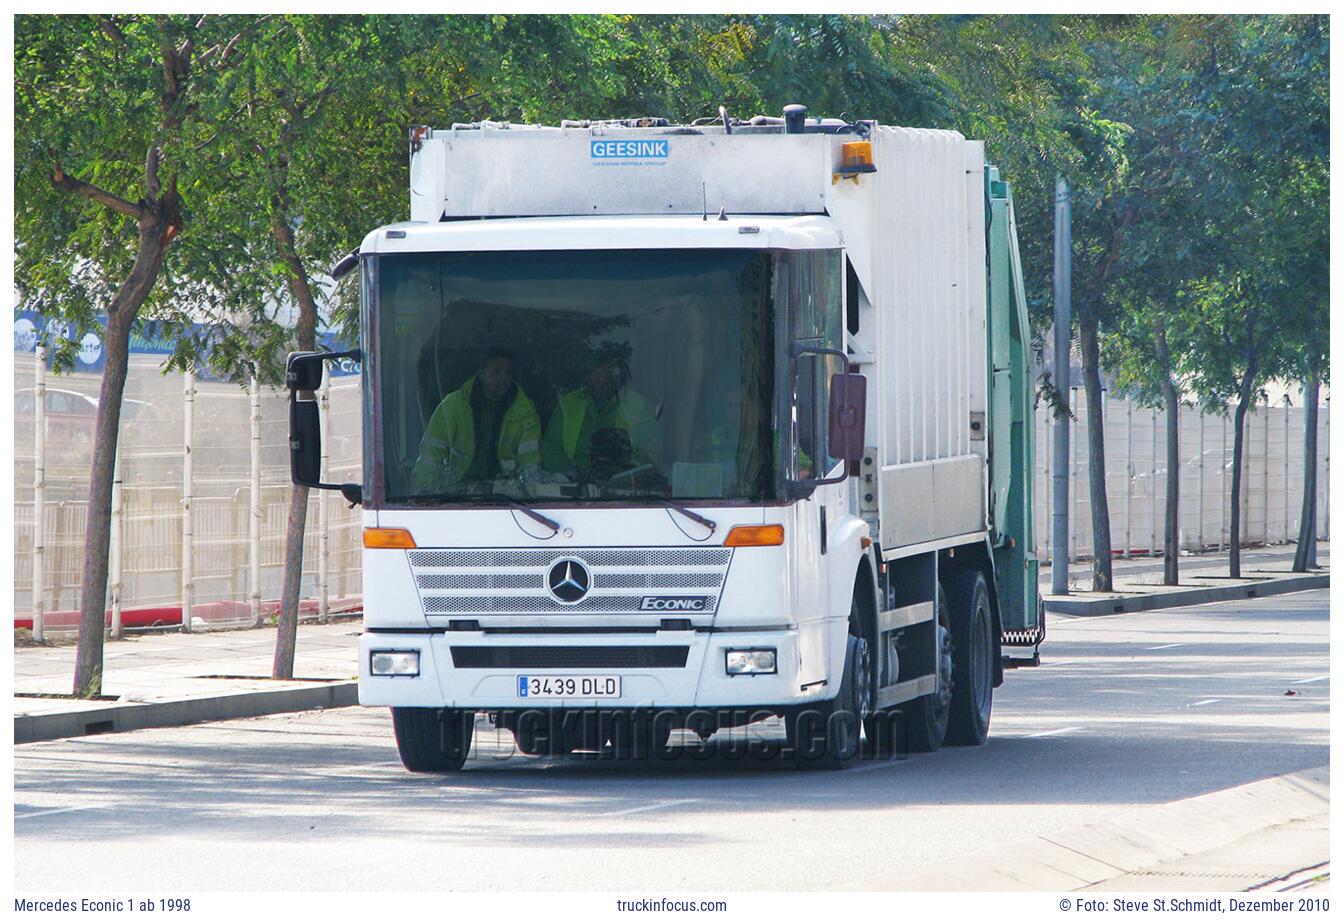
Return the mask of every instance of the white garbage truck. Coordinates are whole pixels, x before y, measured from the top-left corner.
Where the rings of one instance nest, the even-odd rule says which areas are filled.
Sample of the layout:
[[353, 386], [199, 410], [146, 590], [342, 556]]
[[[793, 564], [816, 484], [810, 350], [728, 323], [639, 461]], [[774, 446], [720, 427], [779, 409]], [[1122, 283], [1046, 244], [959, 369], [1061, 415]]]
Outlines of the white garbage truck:
[[[805, 766], [840, 768], [860, 757], [984, 743], [1005, 667], [1038, 662], [1043, 623], [1032, 537], [1032, 391], [1029, 332], [1010, 190], [979, 143], [957, 133], [815, 117], [792, 105], [780, 116], [670, 124], [660, 119], [572, 121], [554, 127], [486, 122], [410, 130], [410, 220], [373, 230], [333, 273], [359, 270], [362, 328], [356, 352], [291, 354], [291, 469], [296, 484], [339, 490], [362, 506], [364, 626], [359, 655], [360, 704], [391, 709], [400, 759], [412, 772], [462, 769], [480, 713], [511, 732], [526, 755], [599, 750], [616, 757], [668, 756], [672, 730], [700, 735], [782, 716], [788, 740], [779, 748]], [[326, 360], [362, 361], [363, 482], [319, 483], [320, 429], [314, 394]]]

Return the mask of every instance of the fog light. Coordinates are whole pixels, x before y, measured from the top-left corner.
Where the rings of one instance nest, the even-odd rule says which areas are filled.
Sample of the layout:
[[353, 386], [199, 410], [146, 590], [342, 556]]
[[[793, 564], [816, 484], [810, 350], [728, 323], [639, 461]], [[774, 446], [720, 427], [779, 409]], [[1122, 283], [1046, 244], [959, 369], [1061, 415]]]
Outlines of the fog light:
[[776, 661], [776, 649], [745, 649], [735, 650], [731, 649], [726, 651], [726, 673], [730, 675], [759, 674], [773, 674], [777, 672]]
[[418, 676], [420, 672], [419, 662], [420, 656], [419, 651], [373, 651], [371, 655], [370, 671], [373, 675], [384, 676]]

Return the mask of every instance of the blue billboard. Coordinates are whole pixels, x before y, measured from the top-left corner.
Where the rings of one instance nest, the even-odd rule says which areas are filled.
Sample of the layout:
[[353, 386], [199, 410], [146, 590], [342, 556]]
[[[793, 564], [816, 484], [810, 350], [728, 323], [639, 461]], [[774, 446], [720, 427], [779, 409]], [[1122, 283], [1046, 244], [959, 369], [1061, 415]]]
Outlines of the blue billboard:
[[[79, 332], [61, 319], [45, 317], [36, 311], [18, 309], [14, 313], [14, 348], [16, 352], [33, 353], [40, 342], [48, 344], [47, 362], [50, 367], [54, 358], [49, 344], [55, 339], [65, 339], [76, 343], [73, 372], [101, 373], [106, 362], [103, 341], [106, 319], [104, 315], [98, 316], [98, 329]], [[170, 355], [174, 349], [174, 340], [168, 337], [166, 324], [151, 319], [136, 324], [131, 334], [130, 349], [131, 354]], [[316, 335], [318, 348], [322, 350], [343, 351], [349, 348], [331, 332], [320, 332]], [[359, 365], [347, 359], [330, 363], [331, 375], [340, 377], [357, 375], [359, 371]], [[208, 343], [213, 326], [197, 323], [192, 326], [192, 335]], [[198, 375], [203, 379], [219, 379], [204, 361], [198, 369]]]

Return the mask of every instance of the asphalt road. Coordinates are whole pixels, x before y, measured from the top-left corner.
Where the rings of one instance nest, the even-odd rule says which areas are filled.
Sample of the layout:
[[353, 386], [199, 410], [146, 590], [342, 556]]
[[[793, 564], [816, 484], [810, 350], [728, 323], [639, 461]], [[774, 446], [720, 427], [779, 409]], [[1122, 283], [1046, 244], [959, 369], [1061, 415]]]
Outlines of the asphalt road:
[[1317, 591], [1251, 601], [1088, 619], [1051, 618], [1042, 668], [1011, 671], [996, 694], [991, 739], [985, 747], [863, 763], [841, 773], [802, 773], [777, 756], [782, 731], [767, 725], [744, 757], [718, 735], [709, 752], [663, 765], [620, 765], [588, 758], [526, 758], [514, 753], [509, 733], [478, 730], [476, 758], [464, 773], [446, 778], [410, 775], [398, 763], [386, 710], [349, 709], [23, 745], [15, 753], [15, 880], [18, 890], [68, 890], [77, 865], [80, 890], [618, 890], [626, 891], [847, 889], [865, 879], [1113, 816], [1136, 806], [1164, 803], [1328, 763], [1328, 591]]

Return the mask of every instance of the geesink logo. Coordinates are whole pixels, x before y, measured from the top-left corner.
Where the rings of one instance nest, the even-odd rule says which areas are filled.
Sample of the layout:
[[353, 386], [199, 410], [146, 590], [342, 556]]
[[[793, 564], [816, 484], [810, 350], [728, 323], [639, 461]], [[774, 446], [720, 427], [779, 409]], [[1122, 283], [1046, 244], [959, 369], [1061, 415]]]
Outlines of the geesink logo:
[[669, 140], [592, 140], [590, 146], [590, 157], [595, 160], [666, 160], [669, 155]]

